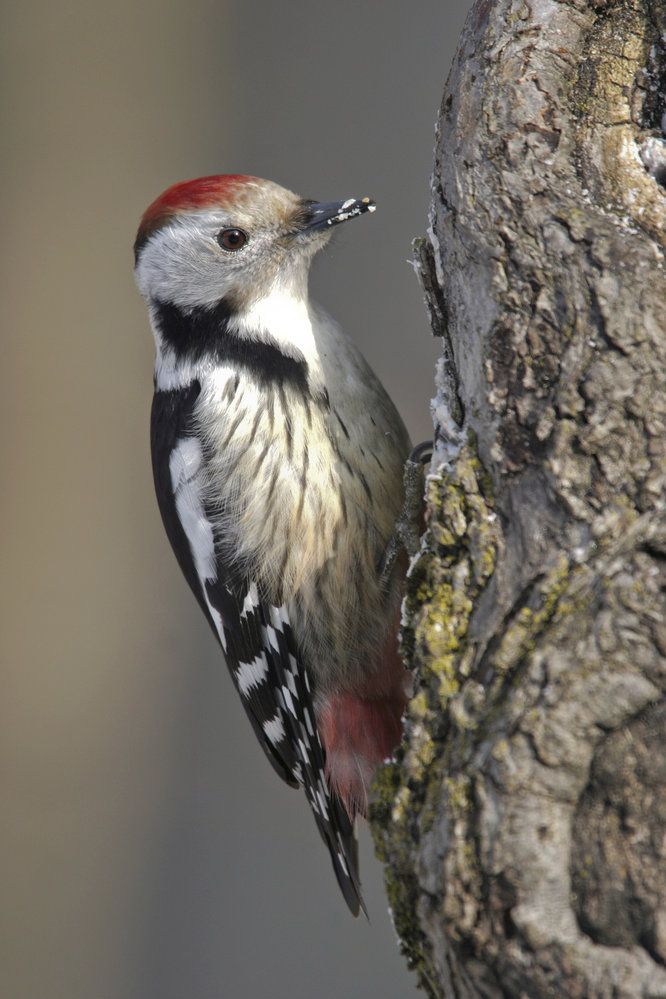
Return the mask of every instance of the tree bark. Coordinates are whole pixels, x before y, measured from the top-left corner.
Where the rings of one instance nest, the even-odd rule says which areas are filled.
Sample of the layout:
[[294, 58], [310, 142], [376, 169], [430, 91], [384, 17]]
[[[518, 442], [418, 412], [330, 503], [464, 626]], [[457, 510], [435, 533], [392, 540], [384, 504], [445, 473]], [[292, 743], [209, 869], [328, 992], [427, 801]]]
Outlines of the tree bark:
[[429, 230], [415, 250], [434, 332], [444, 342], [434, 403], [437, 448], [427, 483], [428, 527], [409, 579], [401, 641], [417, 682], [398, 759], [379, 774], [371, 818], [401, 944], [424, 989], [434, 997], [666, 997], [666, 369], [664, 237], [666, 232], [666, 149], [661, 130], [664, 111], [666, 3], [661, 0], [478, 0], [465, 27], [439, 114]]

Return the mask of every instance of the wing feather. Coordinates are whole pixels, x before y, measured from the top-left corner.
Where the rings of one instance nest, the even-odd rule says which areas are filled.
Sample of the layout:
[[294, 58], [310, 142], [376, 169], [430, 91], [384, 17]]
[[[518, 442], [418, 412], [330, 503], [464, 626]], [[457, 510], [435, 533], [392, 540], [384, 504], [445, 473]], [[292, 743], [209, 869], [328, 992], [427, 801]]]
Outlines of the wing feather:
[[[234, 615], [235, 628], [229, 619], [224, 619], [227, 638], [227, 661], [241, 698], [257, 722], [255, 730], [268, 749], [277, 755], [291, 779], [289, 783], [303, 786], [320, 834], [329, 850], [337, 880], [350, 910], [356, 915], [362, 906], [365, 912], [358, 871], [358, 851], [354, 827], [338, 798], [330, 791], [325, 774], [325, 755], [316, 726], [313, 693], [309, 676], [300, 656], [290, 624], [286, 606], [279, 607], [259, 600], [248, 610], [256, 586], [249, 583], [246, 593], [237, 600], [237, 607], [246, 607], [246, 613]], [[257, 630], [261, 635], [262, 649], [257, 663], [257, 655], [250, 661], [250, 656], [256, 652]], [[245, 668], [249, 662], [256, 663], [252, 668]]]
[[295, 641], [286, 606], [275, 606], [262, 597], [255, 581], [238, 577], [238, 571], [224, 563], [219, 553], [225, 549], [215, 536], [214, 519], [205, 508], [204, 446], [193, 431], [192, 412], [201, 387], [195, 382], [185, 387], [155, 393], [151, 423], [151, 442], [156, 490], [165, 529], [183, 572], [224, 651], [231, 676], [258, 739], [274, 769], [290, 786], [303, 786], [321, 836], [329, 850], [338, 883], [349, 908], [356, 915], [364, 907], [358, 872], [358, 853], [354, 827], [339, 799], [330, 790], [326, 779], [324, 750], [317, 730], [312, 683]]

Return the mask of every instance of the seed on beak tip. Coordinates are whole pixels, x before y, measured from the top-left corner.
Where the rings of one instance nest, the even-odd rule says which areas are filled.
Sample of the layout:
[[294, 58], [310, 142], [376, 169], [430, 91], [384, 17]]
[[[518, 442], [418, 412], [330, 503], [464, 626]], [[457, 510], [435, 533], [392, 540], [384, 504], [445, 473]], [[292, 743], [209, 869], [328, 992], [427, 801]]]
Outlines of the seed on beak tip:
[[349, 198], [341, 202], [307, 202], [308, 213], [303, 230], [307, 232], [322, 231], [368, 212], [373, 212], [375, 208], [374, 202], [368, 197], [360, 199]]

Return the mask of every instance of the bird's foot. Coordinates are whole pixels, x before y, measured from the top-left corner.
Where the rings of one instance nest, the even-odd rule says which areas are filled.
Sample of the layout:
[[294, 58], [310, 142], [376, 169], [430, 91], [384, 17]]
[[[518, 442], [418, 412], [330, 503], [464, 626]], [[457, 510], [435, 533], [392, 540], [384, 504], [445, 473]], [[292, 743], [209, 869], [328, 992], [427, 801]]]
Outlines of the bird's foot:
[[387, 583], [396, 560], [401, 550], [405, 550], [410, 558], [418, 552], [423, 525], [423, 490], [424, 468], [431, 460], [433, 451], [433, 441], [425, 441], [414, 447], [406, 461], [403, 474], [404, 496], [403, 507], [379, 566], [381, 583]]

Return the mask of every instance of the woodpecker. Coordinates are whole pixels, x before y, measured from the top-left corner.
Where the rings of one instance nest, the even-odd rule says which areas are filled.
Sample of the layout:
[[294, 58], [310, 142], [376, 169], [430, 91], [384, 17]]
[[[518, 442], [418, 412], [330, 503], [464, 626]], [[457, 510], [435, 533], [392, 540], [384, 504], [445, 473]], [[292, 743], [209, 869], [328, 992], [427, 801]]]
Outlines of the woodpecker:
[[156, 347], [151, 443], [155, 487], [163, 524], [181, 569], [222, 648], [234, 684], [264, 752], [277, 773], [291, 786], [304, 788], [346, 902], [355, 916], [362, 906], [354, 820], [366, 811], [368, 786], [374, 771], [398, 745], [410, 681], [396, 649], [403, 572], [399, 560], [384, 558], [403, 505], [403, 466], [411, 448], [407, 432], [390, 398], [355, 345], [308, 295], [308, 274], [313, 255], [327, 243], [334, 226], [376, 209], [369, 197], [324, 203], [302, 198], [272, 182], [247, 175], [217, 175], [176, 183], [160, 195], [143, 214], [135, 244], [135, 279], [147, 305]]

